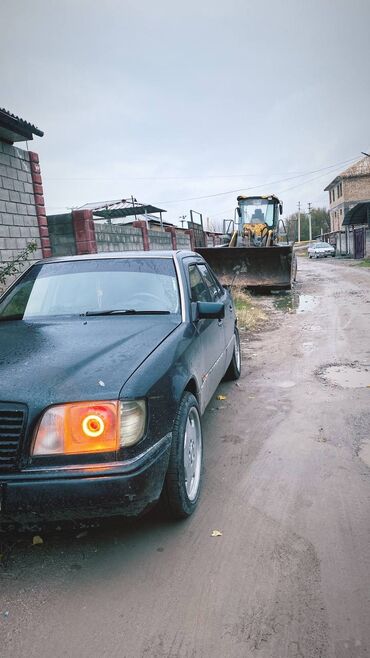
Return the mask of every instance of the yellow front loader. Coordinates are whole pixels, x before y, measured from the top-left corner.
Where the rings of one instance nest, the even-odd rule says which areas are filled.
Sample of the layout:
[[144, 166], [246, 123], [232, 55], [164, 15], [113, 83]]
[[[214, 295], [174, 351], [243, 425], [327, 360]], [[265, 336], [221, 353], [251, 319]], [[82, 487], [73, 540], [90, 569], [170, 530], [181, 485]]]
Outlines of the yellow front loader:
[[197, 252], [201, 254], [210, 265], [220, 280], [225, 285], [240, 285], [244, 288], [274, 290], [286, 290], [291, 288], [296, 275], [296, 258], [293, 252], [293, 241], [289, 241], [283, 220], [281, 219], [282, 209], [282, 203], [275, 195], [268, 196], [239, 196], [234, 221], [230, 223], [230, 228], [225, 237], [226, 242], [223, 246], [211, 248], [197, 248]]

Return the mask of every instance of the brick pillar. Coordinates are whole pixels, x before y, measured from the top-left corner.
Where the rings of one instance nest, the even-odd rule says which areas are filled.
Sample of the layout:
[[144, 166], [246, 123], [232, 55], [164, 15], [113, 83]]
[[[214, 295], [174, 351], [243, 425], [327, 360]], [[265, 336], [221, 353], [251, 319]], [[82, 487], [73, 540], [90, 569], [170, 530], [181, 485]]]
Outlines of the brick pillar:
[[165, 230], [165, 232], [167, 232], [171, 234], [172, 248], [174, 250], [178, 249], [177, 248], [177, 238], [176, 229], [173, 227], [166, 227]]
[[192, 251], [196, 250], [195, 249], [195, 241], [194, 230], [192, 229], [189, 229], [185, 230], [185, 233], [189, 235], [190, 239], [190, 246]]
[[147, 225], [145, 221], [141, 220], [138, 220], [133, 222], [133, 227], [141, 229], [143, 242], [143, 247], [145, 251], [149, 251], [150, 250], [150, 246], [148, 232]]
[[72, 210], [72, 222], [75, 236], [76, 250], [76, 255], [90, 254], [97, 253], [97, 249], [93, 214], [91, 210]]
[[46, 215], [44, 198], [42, 180], [38, 154], [34, 152], [29, 152], [29, 158], [30, 162], [34, 196], [37, 218], [41, 244], [41, 248], [44, 259], [45, 258], [52, 256], [50, 240]]

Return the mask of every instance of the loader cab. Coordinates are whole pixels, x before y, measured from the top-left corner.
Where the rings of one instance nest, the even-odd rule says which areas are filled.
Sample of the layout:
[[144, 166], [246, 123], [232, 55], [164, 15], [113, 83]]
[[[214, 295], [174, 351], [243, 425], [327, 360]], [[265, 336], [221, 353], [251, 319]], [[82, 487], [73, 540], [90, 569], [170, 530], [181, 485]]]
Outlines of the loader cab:
[[237, 212], [239, 219], [239, 224], [241, 227], [248, 226], [259, 226], [264, 225], [272, 229], [276, 227], [279, 220], [279, 216], [282, 212], [282, 204], [276, 196], [273, 195], [265, 197], [259, 196], [251, 197], [239, 196]]

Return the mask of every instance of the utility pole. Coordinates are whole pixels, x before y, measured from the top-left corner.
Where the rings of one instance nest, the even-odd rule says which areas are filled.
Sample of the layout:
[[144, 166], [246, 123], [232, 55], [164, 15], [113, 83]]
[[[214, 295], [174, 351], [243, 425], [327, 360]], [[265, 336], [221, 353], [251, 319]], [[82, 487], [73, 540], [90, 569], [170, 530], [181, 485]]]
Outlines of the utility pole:
[[312, 226], [311, 209], [311, 203], [308, 203], [308, 209], [309, 227], [309, 240], [312, 241]]
[[135, 221], [137, 221], [137, 217], [136, 210], [135, 202], [137, 201], [136, 198], [133, 197], [133, 195], [131, 195], [131, 201], [133, 206], [135, 218]]
[[300, 213], [301, 207], [301, 203], [299, 200], [298, 205], [298, 234], [297, 239], [298, 237], [298, 243], [300, 243], [301, 239], [301, 218]]
[[185, 222], [185, 220], [187, 216], [185, 213], [184, 215], [182, 215], [179, 217], [181, 224], [182, 229]]

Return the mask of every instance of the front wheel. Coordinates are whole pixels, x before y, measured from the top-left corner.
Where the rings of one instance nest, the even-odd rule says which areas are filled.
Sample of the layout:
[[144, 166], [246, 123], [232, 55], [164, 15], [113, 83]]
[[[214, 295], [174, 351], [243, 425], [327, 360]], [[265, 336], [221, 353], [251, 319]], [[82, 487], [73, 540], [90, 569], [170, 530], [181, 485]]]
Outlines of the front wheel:
[[224, 379], [227, 381], [231, 381], [239, 379], [241, 372], [241, 357], [240, 338], [238, 329], [235, 326], [234, 333], [235, 341], [233, 355], [229, 366], [225, 374]]
[[174, 423], [170, 458], [162, 495], [171, 518], [182, 519], [191, 515], [195, 509], [199, 499], [201, 486], [203, 462], [203, 441], [199, 407], [196, 399], [191, 393], [186, 391], [181, 400]]

